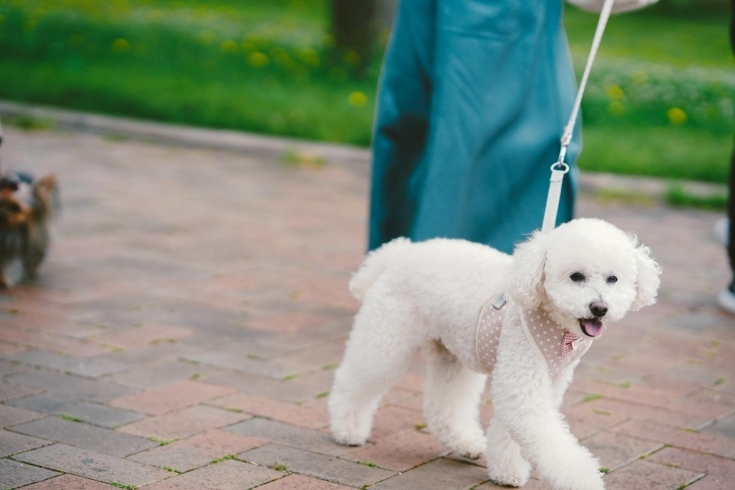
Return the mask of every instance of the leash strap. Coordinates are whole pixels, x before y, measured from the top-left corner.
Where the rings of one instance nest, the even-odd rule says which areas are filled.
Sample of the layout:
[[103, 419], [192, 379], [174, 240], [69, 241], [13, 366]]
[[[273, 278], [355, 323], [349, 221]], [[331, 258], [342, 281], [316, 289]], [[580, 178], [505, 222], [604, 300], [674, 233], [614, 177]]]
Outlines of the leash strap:
[[552, 231], [555, 227], [564, 175], [569, 171], [569, 165], [564, 161], [571, 140], [578, 115], [583, 95], [592, 66], [602, 39], [603, 34], [612, 10], [615, 0], [604, 0], [593, 41], [576, 97], [571, 115], [562, 135], [560, 153], [557, 162], [552, 165], [549, 191], [544, 216], [542, 228], [543, 232]]

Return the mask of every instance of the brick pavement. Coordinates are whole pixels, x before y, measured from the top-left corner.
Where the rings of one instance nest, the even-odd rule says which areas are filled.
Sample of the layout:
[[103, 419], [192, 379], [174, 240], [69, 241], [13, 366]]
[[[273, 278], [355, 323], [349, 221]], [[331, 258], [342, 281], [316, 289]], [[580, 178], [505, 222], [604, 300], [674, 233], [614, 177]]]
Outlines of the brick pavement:
[[[420, 393], [424, 373], [416, 368], [389, 393], [379, 411], [369, 446], [349, 449], [332, 443], [327, 434], [326, 398], [356, 306], [345, 287], [364, 250], [368, 168], [360, 164], [286, 165], [273, 158], [207, 149], [190, 149], [58, 131], [23, 132], [7, 127], [3, 164], [36, 172], [55, 171], [60, 177], [64, 209], [49, 259], [37, 281], [0, 295], [0, 488], [97, 490], [104, 488], [197, 489], [334, 490], [367, 486], [382, 489], [492, 489], [479, 462], [469, 462], [446, 451], [423, 427]], [[640, 236], [664, 267], [660, 303], [628, 317], [586, 355], [563, 406], [573, 432], [604, 462], [608, 489], [675, 489], [689, 483], [694, 490], [732, 488], [735, 471], [735, 319], [719, 312], [712, 298], [727, 279], [725, 254], [709, 235], [716, 214], [653, 206], [637, 207], [587, 196], [580, 200], [579, 215], [602, 217]], [[491, 418], [492, 405], [482, 404], [483, 420]], [[537, 479], [526, 488], [546, 489]]]

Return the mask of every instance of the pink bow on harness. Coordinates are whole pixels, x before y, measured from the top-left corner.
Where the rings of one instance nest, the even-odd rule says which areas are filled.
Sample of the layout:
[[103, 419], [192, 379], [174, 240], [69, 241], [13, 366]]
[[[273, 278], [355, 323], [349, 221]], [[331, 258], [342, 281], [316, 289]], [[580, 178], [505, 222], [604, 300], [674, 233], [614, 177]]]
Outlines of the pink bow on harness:
[[565, 356], [572, 352], [577, 347], [580, 337], [576, 335], [569, 332], [565, 332], [562, 340], [561, 351], [562, 356]]

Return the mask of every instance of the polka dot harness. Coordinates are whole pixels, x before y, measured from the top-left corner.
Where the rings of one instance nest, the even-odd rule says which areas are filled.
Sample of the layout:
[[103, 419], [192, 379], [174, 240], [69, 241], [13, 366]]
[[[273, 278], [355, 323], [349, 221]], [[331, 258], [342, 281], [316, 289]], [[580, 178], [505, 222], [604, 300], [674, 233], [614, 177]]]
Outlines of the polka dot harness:
[[[516, 306], [519, 310], [519, 315], [524, 332], [530, 344], [549, 373], [552, 378], [561, 371], [583, 356], [591, 345], [593, 340], [580, 337], [559, 328], [542, 308], [526, 310]], [[479, 316], [476, 331], [476, 353], [478, 362], [486, 374], [491, 374], [497, 358], [497, 351], [503, 319], [508, 308], [495, 309], [489, 302], [482, 309]]]

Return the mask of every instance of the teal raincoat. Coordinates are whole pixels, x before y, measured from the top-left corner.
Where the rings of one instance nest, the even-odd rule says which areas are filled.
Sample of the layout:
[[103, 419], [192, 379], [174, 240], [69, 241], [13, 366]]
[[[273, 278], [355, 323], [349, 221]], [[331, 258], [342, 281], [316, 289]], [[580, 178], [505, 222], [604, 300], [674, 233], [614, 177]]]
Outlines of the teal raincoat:
[[[394, 28], [381, 75], [373, 143], [373, 165], [368, 248], [373, 249], [400, 235], [417, 241], [438, 237], [461, 238], [487, 244], [508, 253], [531, 232], [541, 227], [551, 168], [558, 156], [562, 131], [572, 110], [576, 84], [562, 21], [563, 7], [561, 0], [399, 0]], [[566, 158], [573, 168], [565, 179], [557, 223], [572, 219], [577, 176], [574, 164], [580, 148], [579, 137], [575, 135]]]

